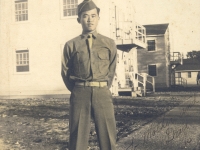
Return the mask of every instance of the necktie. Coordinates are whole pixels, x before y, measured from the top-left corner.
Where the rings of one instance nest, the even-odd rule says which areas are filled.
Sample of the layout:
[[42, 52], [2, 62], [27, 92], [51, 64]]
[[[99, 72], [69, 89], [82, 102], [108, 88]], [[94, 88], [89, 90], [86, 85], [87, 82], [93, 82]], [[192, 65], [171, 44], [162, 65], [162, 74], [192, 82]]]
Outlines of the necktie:
[[89, 34], [88, 37], [88, 41], [89, 47], [91, 50], [92, 44], [92, 34]]

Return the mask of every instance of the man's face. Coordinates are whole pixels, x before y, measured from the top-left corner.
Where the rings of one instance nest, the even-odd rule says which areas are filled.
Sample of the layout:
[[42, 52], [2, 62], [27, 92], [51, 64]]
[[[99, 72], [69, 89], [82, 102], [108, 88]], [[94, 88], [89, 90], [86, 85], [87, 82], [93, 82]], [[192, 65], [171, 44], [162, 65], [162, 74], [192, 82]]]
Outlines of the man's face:
[[94, 32], [92, 31], [96, 30], [97, 24], [98, 26], [99, 16], [97, 12], [97, 9], [95, 8], [93, 9], [88, 11], [82, 12], [80, 17], [79, 20], [80, 18], [80, 23], [82, 26], [83, 32]]

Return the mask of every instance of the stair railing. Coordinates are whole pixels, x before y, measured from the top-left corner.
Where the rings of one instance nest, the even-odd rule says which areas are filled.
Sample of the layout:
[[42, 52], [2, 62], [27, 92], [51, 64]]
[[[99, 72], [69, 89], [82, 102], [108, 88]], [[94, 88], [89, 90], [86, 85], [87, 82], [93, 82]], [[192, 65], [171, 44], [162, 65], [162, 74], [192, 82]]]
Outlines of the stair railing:
[[[153, 88], [153, 92], [155, 92], [155, 78], [154, 77], [147, 74], [147, 80], [146, 81], [151, 84]], [[151, 78], [151, 81], [148, 80], [148, 77]]]
[[178, 85], [185, 86], [186, 88], [187, 84], [187, 80], [185, 78], [181, 77], [175, 77], [175, 84]]
[[145, 97], [146, 95], [146, 84], [147, 82], [151, 84], [153, 88], [153, 92], [155, 92], [155, 78], [154, 77], [149, 75], [145, 73], [140, 73], [142, 74], [136, 73], [132, 74], [135, 76], [133, 77], [135, 81], [134, 83], [137, 82], [141, 84], [142, 84], [143, 88], [143, 93]]

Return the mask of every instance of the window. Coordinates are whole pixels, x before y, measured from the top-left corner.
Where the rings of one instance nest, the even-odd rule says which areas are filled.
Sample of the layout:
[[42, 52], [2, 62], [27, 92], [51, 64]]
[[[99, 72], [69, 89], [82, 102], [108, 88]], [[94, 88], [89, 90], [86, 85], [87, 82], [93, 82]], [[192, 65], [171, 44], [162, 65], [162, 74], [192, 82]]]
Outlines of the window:
[[148, 65], [148, 74], [151, 76], [157, 76], [157, 70], [156, 65]]
[[28, 20], [28, 0], [16, 0], [15, 3], [15, 21], [17, 22], [21, 21], [25, 21]]
[[176, 78], [181, 78], [181, 72], [177, 72], [175, 75]]
[[188, 72], [188, 78], [191, 78], [191, 72]]
[[77, 12], [78, 0], [63, 0], [63, 16], [73, 16], [77, 15]]
[[16, 53], [16, 72], [28, 72], [29, 70], [29, 51], [27, 50], [17, 50]]
[[155, 44], [155, 40], [147, 40], [148, 47], [148, 51], [155, 51], [156, 49]]

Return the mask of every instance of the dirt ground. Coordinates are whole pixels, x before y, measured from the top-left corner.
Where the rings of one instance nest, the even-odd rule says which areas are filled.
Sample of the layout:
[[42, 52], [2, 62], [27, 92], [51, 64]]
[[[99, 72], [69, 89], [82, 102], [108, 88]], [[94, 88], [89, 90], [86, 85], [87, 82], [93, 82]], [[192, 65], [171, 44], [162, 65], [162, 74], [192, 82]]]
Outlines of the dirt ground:
[[[68, 150], [69, 129], [68, 131], [69, 119], [69, 99], [57, 99], [53, 98], [49, 99], [43, 99], [29, 98], [31, 99], [0, 100], [0, 150]], [[186, 100], [191, 96], [191, 93], [186, 94], [182, 95], [181, 93], [174, 95], [169, 92], [167, 93], [160, 93], [162, 92], [146, 97], [135, 98], [125, 97], [114, 97], [113, 102], [114, 102], [116, 122], [117, 126], [117, 141], [127, 136], [150, 122], [154, 119], [160, 116], [173, 108], [177, 106]], [[98, 144], [94, 128], [94, 124], [91, 119], [92, 126], [90, 134], [90, 138], [89, 143], [88, 150], [98, 150]]]

